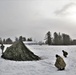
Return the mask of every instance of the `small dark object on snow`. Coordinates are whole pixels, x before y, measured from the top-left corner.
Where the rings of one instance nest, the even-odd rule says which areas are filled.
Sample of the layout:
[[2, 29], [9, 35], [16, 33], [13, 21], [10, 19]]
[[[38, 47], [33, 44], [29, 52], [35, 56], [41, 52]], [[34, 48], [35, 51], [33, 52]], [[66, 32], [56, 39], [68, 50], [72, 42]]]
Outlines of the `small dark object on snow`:
[[62, 50], [64, 58], [65, 57], [67, 57], [68, 53], [66, 51]]
[[55, 67], [59, 68], [57, 69], [60, 70], [65, 70], [66, 64], [62, 57], [60, 57], [60, 56], [56, 54], [56, 58]]
[[26, 46], [22, 41], [18, 41], [14, 43], [13, 44], [13, 45], [9, 47], [7, 47], [7, 48], [1, 57], [5, 59], [13, 60], [18, 61], [26, 61], [39, 60], [41, 58], [39, 57], [29, 50]]

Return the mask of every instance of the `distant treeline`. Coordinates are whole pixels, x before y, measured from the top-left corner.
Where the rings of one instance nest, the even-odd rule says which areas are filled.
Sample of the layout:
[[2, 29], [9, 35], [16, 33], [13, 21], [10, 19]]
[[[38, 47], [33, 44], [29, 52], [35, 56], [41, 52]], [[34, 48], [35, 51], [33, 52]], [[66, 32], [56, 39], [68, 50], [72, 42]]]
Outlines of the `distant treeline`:
[[45, 44], [52, 45], [76, 45], [76, 39], [74, 39], [72, 40], [69, 35], [64, 33], [62, 34], [61, 35], [59, 31], [59, 33], [55, 32], [54, 33], [52, 38], [51, 33], [49, 30], [46, 34], [45, 39]]
[[26, 37], [20, 36], [18, 37], [20, 38], [15, 37], [15, 41], [14, 41], [10, 38], [4, 39], [0, 38], [0, 45], [1, 43], [6, 44], [12, 44], [13, 42], [21, 40], [22, 41], [32, 41], [32, 38], [27, 38], [26, 40]]
[[[54, 31], [53, 38], [50, 31], [48, 31], [45, 36], [45, 42], [40, 41], [38, 42], [41, 46], [42, 44], [55, 45], [76, 45], [76, 39], [74, 39], [72, 40], [69, 35], [64, 33], [60, 34], [60, 31], [59, 33], [55, 32]], [[14, 41], [10, 38], [4, 39], [0, 38], [0, 45], [1, 43], [6, 44], [12, 44], [13, 42], [21, 40], [22, 41], [33, 41], [32, 38], [27, 38], [26, 40], [26, 37], [20, 36], [19, 37], [15, 37], [15, 41]]]

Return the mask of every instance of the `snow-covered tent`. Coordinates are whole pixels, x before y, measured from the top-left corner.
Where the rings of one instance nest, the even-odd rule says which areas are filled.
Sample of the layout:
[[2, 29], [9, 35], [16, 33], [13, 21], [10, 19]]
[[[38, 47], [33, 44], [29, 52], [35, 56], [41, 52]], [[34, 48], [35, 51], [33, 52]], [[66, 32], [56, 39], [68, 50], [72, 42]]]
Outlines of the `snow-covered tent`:
[[41, 58], [39, 57], [29, 50], [26, 46], [22, 41], [18, 41], [14, 43], [13, 44], [12, 46], [8, 47], [7, 48], [1, 57], [5, 59], [13, 60], [20, 61], [26, 61], [29, 60], [27, 61], [34, 60], [39, 60]]

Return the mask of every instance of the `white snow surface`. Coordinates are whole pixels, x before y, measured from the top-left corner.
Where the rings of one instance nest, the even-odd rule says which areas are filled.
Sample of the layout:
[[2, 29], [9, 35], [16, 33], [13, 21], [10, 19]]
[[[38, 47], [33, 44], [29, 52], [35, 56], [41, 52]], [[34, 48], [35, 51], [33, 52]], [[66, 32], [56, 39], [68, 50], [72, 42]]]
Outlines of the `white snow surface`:
[[[0, 57], [0, 75], [76, 75], [76, 46], [55, 46], [41, 45], [42, 46], [38, 45], [27, 45], [28, 48], [37, 55], [41, 57], [42, 59], [38, 61], [12, 61], [3, 59]], [[56, 67], [54, 66], [56, 58], [55, 57], [56, 54], [59, 54], [65, 61], [67, 65], [66, 66], [65, 70], [63, 71], [58, 71]], [[66, 58], [63, 57], [62, 50], [66, 50], [68, 53], [68, 57]], [[11, 45], [5, 45], [5, 49], [10, 46]], [[1, 48], [0, 50], [0, 55], [1, 57]]]

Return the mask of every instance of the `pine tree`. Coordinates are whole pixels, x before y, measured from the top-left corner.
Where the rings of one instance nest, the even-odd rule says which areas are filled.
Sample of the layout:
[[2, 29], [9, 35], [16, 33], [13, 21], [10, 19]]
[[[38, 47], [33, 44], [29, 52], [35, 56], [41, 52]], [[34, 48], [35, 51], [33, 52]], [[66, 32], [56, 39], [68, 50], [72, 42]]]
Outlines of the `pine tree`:
[[66, 34], [62, 34], [63, 38], [63, 45], [70, 45], [71, 41], [70, 36]]
[[54, 33], [54, 37], [53, 42], [54, 40], [54, 45], [58, 45], [58, 42], [59, 38], [57, 33], [55, 31]]
[[46, 35], [46, 42], [45, 43], [49, 45], [53, 44], [52, 43], [52, 40], [50, 31], [48, 31]]

